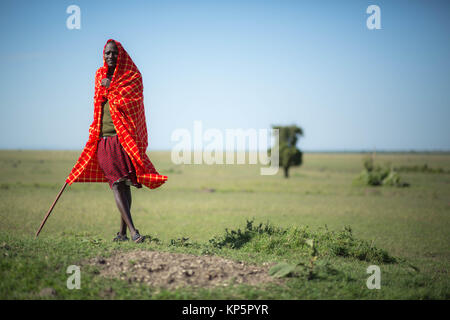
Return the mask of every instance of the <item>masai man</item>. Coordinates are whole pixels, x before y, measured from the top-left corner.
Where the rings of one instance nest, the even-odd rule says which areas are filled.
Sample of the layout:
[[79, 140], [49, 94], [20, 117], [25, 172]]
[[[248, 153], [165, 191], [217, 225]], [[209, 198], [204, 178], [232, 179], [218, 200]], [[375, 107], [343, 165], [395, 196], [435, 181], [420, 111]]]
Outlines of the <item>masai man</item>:
[[159, 187], [167, 180], [167, 176], [159, 175], [146, 153], [148, 142], [143, 95], [143, 89], [142, 76], [130, 57], [118, 41], [110, 39], [106, 44], [103, 51], [103, 66], [97, 70], [95, 78], [94, 113], [94, 120], [89, 129], [89, 139], [82, 153], [66, 181], [69, 185], [75, 182], [108, 182], [113, 192], [116, 203], [121, 215], [120, 229], [113, 241], [127, 241], [127, 228], [129, 229], [132, 240], [136, 242], [142, 242], [144, 238], [134, 226], [130, 211], [131, 205], [131, 194], [130, 185], [140, 189], [144, 185], [151, 189]]

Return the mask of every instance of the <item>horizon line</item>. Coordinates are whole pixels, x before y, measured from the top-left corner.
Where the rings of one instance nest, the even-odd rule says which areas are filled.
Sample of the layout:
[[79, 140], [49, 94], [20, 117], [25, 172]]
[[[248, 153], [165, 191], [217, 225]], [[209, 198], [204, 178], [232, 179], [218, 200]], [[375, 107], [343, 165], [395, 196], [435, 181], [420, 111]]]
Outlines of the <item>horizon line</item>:
[[[450, 153], [450, 149], [437, 149], [414, 149], [410, 148], [406, 149], [375, 149], [377, 150], [362, 149], [300, 149], [301, 152], [306, 153]], [[83, 149], [68, 149], [46, 148], [0, 148], [0, 151], [57, 151], [82, 152]], [[147, 149], [146, 152], [170, 152], [173, 150], [167, 149]], [[234, 152], [260, 152], [257, 150], [231, 150]], [[222, 150], [222, 152], [226, 152], [229, 150]], [[196, 150], [189, 150], [193, 153]], [[215, 151], [213, 150], [202, 150], [205, 151]]]

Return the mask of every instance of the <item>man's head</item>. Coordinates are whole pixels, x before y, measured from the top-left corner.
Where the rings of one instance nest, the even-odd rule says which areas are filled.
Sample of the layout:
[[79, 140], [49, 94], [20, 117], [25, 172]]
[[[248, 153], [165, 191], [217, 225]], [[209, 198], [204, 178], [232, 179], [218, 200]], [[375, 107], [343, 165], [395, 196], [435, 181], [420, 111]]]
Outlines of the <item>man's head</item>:
[[114, 41], [111, 41], [106, 44], [104, 52], [104, 58], [108, 67], [113, 68], [115, 68], [117, 63], [118, 54], [118, 50], [117, 46]]

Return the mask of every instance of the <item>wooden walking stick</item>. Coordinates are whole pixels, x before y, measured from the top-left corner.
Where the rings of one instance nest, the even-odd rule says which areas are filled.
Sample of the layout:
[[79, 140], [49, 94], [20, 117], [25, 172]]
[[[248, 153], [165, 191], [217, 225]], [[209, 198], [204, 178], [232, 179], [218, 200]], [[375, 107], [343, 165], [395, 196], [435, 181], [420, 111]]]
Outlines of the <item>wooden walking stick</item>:
[[51, 213], [56, 203], [63, 192], [65, 188], [68, 183], [66, 181], [65, 183], [58, 194], [52, 205], [41, 223], [39, 228], [36, 233], [35, 237], [37, 238], [46, 221]]

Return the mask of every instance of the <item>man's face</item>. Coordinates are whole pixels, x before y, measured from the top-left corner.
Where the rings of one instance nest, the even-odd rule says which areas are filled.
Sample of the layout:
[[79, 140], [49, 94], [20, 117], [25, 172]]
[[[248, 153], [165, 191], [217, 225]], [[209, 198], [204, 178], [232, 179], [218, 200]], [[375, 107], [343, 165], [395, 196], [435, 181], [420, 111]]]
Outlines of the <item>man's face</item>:
[[108, 66], [108, 67], [113, 68], [116, 66], [118, 55], [118, 49], [115, 43], [114, 42], [110, 42], [106, 45], [104, 53], [104, 58]]

